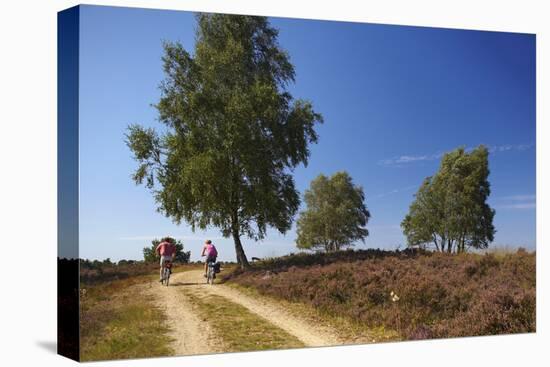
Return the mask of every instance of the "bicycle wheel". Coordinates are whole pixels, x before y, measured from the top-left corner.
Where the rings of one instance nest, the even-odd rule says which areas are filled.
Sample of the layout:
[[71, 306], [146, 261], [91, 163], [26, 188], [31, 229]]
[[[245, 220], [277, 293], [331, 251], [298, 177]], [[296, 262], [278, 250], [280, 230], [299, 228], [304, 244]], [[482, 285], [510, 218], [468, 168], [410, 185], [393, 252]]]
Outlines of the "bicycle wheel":
[[165, 285], [167, 286], [169, 285], [170, 271], [167, 267], [165, 270]]

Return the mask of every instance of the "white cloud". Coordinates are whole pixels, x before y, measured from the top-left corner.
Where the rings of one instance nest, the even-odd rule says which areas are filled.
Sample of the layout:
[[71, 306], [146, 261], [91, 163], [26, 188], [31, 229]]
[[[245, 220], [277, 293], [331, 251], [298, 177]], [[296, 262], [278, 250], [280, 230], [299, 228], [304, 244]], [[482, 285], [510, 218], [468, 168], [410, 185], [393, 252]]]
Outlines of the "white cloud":
[[520, 194], [518, 195], [504, 196], [496, 199], [502, 204], [498, 204], [495, 208], [510, 209], [522, 210], [529, 209], [536, 209], [536, 195], [532, 194]]
[[[443, 157], [444, 152], [437, 152], [437, 153], [425, 155], [403, 155], [387, 159], [380, 160], [378, 163], [379, 165], [388, 166], [393, 166], [400, 167], [405, 164], [423, 161], [432, 161], [437, 160]], [[515, 151], [524, 151], [533, 148], [535, 144], [519, 144], [513, 145], [507, 144], [509, 145], [487, 146], [490, 153], [506, 152]], [[470, 151], [474, 149], [473, 147], [468, 147], [465, 151]]]
[[533, 202], [536, 198], [536, 195], [514, 195], [510, 196], [506, 196], [499, 198], [500, 200], [519, 201], [528, 201], [533, 200]]
[[405, 187], [402, 188], [394, 189], [390, 191], [379, 194], [371, 197], [370, 199], [376, 199], [388, 196], [394, 194], [406, 191], [409, 191], [414, 189], [418, 187], [418, 185], [414, 185]]
[[396, 157], [390, 159], [386, 159], [379, 161], [379, 164], [388, 166], [391, 165], [398, 165], [416, 162], [421, 161], [430, 161], [435, 160], [442, 157], [442, 153], [436, 153], [438, 154], [414, 156], [410, 155], [404, 155]]
[[534, 147], [534, 144], [520, 144], [516, 145], [509, 145], [493, 146], [489, 147], [489, 151], [491, 152], [495, 152], [516, 151], [523, 151], [531, 148]]
[[525, 209], [535, 209], [536, 207], [536, 203], [532, 202], [534, 203], [522, 203], [505, 205], [497, 206], [497, 208], [510, 209], [520, 209], [518, 210]]

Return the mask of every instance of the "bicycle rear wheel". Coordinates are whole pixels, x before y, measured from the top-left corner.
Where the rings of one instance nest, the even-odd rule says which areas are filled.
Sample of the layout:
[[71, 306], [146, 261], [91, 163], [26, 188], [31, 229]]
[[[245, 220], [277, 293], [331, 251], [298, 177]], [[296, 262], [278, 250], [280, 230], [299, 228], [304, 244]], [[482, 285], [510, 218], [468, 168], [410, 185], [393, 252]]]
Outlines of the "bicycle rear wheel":
[[209, 266], [208, 269], [208, 273], [206, 275], [206, 284], [210, 283], [210, 285], [214, 284], [214, 279], [213, 275], [214, 273], [211, 266]]

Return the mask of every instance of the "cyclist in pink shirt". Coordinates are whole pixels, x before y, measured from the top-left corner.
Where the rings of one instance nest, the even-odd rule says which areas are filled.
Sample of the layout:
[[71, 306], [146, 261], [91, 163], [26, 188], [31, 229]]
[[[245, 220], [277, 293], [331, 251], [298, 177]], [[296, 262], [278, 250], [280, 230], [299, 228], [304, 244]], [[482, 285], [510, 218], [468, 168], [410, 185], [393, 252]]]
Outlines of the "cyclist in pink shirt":
[[173, 240], [169, 237], [165, 237], [157, 246], [155, 250], [160, 257], [160, 278], [159, 282], [162, 282], [163, 278], [163, 272], [165, 265], [166, 261], [173, 261], [176, 253], [176, 247], [172, 242]]
[[207, 275], [208, 264], [210, 261], [215, 262], [216, 262], [217, 255], [218, 255], [216, 247], [212, 244], [212, 241], [208, 240], [206, 240], [202, 250], [201, 257], [206, 256], [205, 264], [204, 269], [205, 270], [204, 277], [208, 276]]

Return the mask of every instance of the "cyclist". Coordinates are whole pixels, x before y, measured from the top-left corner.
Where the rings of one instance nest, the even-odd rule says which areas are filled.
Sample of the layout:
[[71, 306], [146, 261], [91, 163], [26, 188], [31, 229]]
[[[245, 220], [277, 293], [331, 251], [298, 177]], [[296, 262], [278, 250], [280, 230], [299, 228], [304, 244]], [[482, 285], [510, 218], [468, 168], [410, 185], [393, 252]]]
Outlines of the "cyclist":
[[164, 237], [158, 245], [155, 250], [160, 257], [160, 278], [159, 282], [162, 282], [163, 278], [163, 271], [165, 267], [165, 263], [168, 261], [173, 261], [176, 253], [176, 247], [173, 242], [173, 239], [169, 237]]
[[201, 257], [206, 256], [205, 264], [204, 268], [205, 274], [204, 272], [204, 277], [207, 277], [208, 263], [211, 262], [216, 262], [216, 260], [218, 253], [216, 248], [212, 242], [211, 240], [206, 240], [202, 250]]

